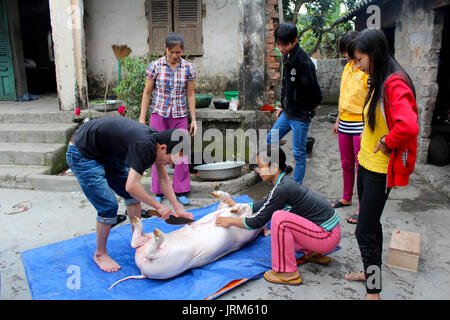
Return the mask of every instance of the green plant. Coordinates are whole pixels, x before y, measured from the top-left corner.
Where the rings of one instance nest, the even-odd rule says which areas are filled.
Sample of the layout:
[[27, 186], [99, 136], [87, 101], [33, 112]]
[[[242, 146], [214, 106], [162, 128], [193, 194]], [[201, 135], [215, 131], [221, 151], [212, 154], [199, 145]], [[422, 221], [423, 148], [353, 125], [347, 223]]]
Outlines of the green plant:
[[333, 26], [331, 24], [345, 14], [344, 10], [350, 11], [362, 3], [362, 0], [282, 0], [283, 6], [283, 11], [286, 21], [290, 21], [296, 24], [299, 30], [300, 46], [310, 55], [317, 53], [320, 58], [333, 58], [337, 57], [336, 50], [336, 40], [346, 32], [353, 29], [353, 22], [349, 21]]
[[148, 53], [141, 56], [131, 56], [125, 57], [123, 65], [125, 72], [125, 78], [121, 81], [119, 85], [113, 88], [113, 92], [117, 95], [118, 99], [123, 100], [127, 110], [126, 117], [138, 120], [140, 113], [140, 106], [146, 79], [145, 74], [147, 66], [153, 61], [162, 56], [152, 53]]

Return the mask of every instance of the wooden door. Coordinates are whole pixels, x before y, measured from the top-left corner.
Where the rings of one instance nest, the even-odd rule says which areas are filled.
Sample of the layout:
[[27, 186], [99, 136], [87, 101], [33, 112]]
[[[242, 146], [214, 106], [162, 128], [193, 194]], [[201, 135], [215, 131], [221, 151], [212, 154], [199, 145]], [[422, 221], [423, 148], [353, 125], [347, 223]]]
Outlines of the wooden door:
[[202, 44], [202, 0], [174, 0], [174, 31], [180, 34], [184, 37], [184, 54], [189, 55], [203, 55]]
[[156, 53], [160, 54], [164, 54], [164, 49], [165, 39], [168, 34], [172, 31], [172, 1], [164, 0], [147, 0], [147, 7], [149, 11], [147, 14], [149, 19], [149, 43], [150, 51]]
[[0, 100], [17, 100], [16, 94], [14, 72], [12, 58], [10, 41], [7, 17], [6, 0], [0, 0]]

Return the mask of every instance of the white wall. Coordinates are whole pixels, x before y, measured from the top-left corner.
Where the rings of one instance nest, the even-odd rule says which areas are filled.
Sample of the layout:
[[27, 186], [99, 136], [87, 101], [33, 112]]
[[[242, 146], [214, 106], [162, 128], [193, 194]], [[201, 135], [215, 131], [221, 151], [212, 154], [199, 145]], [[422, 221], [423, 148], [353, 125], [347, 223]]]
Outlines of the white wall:
[[[84, 0], [84, 4], [86, 16], [85, 26], [86, 34], [87, 68], [89, 87], [89, 95], [102, 95], [105, 87], [107, 78], [112, 66], [112, 86], [116, 85], [118, 66], [111, 47], [112, 44], [126, 44], [133, 50], [131, 55], [142, 55], [148, 52], [148, 22], [145, 16], [145, 0]], [[239, 0], [202, 1], [206, 6], [206, 16], [203, 20], [203, 56], [189, 58], [195, 64], [197, 71], [196, 92], [214, 92], [221, 94], [227, 90], [237, 90], [239, 67], [242, 60], [242, 51], [239, 39], [239, 27], [240, 21]]]
[[58, 98], [61, 110], [73, 110], [77, 107], [82, 107], [87, 104], [84, 92], [86, 88], [85, 59], [83, 42], [84, 34], [79, 22], [82, 18], [82, 15], [76, 13], [82, 12], [83, 2], [80, 0], [49, 0], [52, 30], [53, 44], [55, 55], [55, 63], [57, 84]]
[[218, 0], [214, 1], [203, 1], [206, 5], [206, 18], [203, 19], [203, 44], [204, 56], [191, 59], [196, 66], [198, 75], [196, 87], [196, 92], [207, 91], [213, 91], [220, 95], [227, 90], [238, 90], [238, 84], [239, 66], [242, 60], [242, 53], [239, 35], [240, 15], [239, 0]]
[[85, 21], [86, 41], [87, 68], [89, 87], [89, 95], [95, 94], [104, 90], [109, 73], [112, 71], [111, 77], [113, 86], [117, 83], [118, 63], [111, 48], [112, 44], [127, 45], [132, 49], [131, 55], [144, 55], [148, 50], [147, 40], [148, 36], [148, 24], [145, 15], [145, 11], [144, 0], [84, 0], [84, 4], [86, 17]]

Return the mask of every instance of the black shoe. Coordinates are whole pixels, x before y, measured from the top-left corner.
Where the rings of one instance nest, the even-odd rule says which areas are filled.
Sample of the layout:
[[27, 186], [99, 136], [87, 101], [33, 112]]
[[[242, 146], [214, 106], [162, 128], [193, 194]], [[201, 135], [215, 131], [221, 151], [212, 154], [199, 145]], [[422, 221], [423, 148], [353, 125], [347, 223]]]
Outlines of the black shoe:
[[[146, 210], [145, 209], [141, 209], [141, 218], [149, 218], [153, 216], [149, 213], [150, 209]], [[127, 210], [125, 210], [124, 214], [127, 215], [128, 215], [127, 212]]]
[[111, 228], [113, 228], [127, 219], [126, 213], [125, 215], [121, 214], [118, 214], [117, 217], [117, 221], [116, 223], [111, 225]]

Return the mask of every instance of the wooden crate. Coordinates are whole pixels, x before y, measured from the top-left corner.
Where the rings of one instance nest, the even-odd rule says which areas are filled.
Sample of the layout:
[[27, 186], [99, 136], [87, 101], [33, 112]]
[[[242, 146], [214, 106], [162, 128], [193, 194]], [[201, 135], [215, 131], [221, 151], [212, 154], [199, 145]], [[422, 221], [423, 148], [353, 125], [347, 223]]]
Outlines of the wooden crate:
[[419, 259], [420, 253], [420, 234], [406, 231], [394, 230], [392, 234], [391, 242], [389, 247], [387, 264], [388, 266], [402, 269], [410, 271], [417, 272], [418, 268]]

